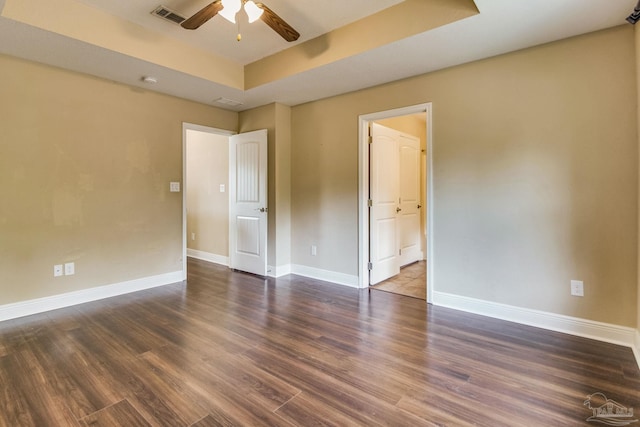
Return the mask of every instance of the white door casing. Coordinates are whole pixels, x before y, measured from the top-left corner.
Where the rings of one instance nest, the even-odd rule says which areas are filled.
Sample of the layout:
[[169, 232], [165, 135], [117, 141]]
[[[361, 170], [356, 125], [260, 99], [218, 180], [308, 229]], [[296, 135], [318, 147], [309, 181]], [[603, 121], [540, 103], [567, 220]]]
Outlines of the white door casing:
[[370, 278], [370, 285], [376, 284], [399, 273], [400, 267], [398, 253], [398, 212], [399, 176], [399, 149], [396, 132], [373, 122], [371, 126], [371, 143], [369, 148], [370, 162], [370, 197], [371, 202], [370, 211], [370, 252], [369, 257], [371, 265]]
[[426, 196], [425, 205], [422, 209], [421, 215], [424, 219], [425, 223], [426, 246], [424, 256], [427, 262], [427, 278], [425, 285], [427, 292], [427, 303], [432, 303], [434, 291], [437, 287], [434, 244], [434, 206], [433, 145], [434, 141], [433, 104], [429, 102], [395, 109], [360, 115], [358, 119], [359, 144], [358, 149], [358, 184], [359, 192], [358, 227], [359, 241], [358, 245], [359, 287], [366, 288], [370, 286], [371, 273], [368, 268], [370, 253], [370, 210], [368, 205], [370, 186], [370, 150], [369, 135], [370, 126], [373, 121], [421, 113], [426, 115], [426, 128], [425, 177], [421, 185], [426, 185]]
[[267, 129], [230, 136], [229, 165], [229, 264], [230, 268], [263, 276], [267, 275], [267, 226], [268, 222], [267, 201]]
[[420, 196], [421, 152], [420, 141], [418, 137], [398, 132], [399, 150], [399, 160], [400, 164], [399, 171], [400, 176], [399, 193], [399, 204], [401, 209], [398, 221], [399, 231], [399, 245], [400, 267], [418, 261], [422, 259], [420, 224], [420, 217], [421, 213]]

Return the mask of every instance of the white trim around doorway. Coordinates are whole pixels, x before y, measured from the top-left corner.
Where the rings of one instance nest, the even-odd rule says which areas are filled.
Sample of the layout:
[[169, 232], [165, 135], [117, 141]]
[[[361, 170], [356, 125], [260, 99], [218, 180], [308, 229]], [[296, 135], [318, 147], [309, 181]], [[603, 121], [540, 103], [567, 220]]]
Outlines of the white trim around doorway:
[[433, 216], [433, 138], [432, 103], [426, 103], [417, 105], [363, 115], [359, 116], [359, 144], [358, 163], [359, 177], [358, 224], [359, 238], [358, 259], [359, 271], [358, 288], [365, 288], [369, 286], [368, 254], [369, 244], [369, 233], [368, 229], [369, 219], [368, 199], [369, 177], [369, 155], [368, 132], [369, 124], [373, 121], [419, 113], [426, 113], [427, 184], [427, 207], [426, 211], [427, 243], [427, 303], [432, 303], [435, 285], [434, 274]]

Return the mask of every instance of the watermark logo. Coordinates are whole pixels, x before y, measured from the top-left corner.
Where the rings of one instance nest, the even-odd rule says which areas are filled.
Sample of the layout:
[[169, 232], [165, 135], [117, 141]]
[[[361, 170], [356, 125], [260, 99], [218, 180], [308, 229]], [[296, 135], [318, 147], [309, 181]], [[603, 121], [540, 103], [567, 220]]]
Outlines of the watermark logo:
[[634, 412], [633, 408], [628, 408], [613, 400], [609, 399], [601, 392], [590, 394], [583, 404], [592, 410], [593, 414], [585, 421], [599, 423], [612, 426], [624, 426], [638, 422], [638, 419], [634, 418]]

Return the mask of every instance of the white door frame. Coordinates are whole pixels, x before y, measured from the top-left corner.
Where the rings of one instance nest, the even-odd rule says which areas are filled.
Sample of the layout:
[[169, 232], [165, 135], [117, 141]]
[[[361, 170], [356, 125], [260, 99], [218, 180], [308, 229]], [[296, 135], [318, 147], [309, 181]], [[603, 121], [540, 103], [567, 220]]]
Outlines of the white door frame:
[[359, 212], [358, 216], [359, 240], [359, 253], [358, 257], [359, 267], [359, 288], [365, 288], [369, 287], [369, 272], [368, 268], [369, 256], [369, 217], [368, 200], [369, 178], [369, 151], [368, 134], [369, 124], [374, 121], [419, 113], [426, 113], [426, 135], [427, 165], [426, 190], [427, 196], [426, 223], [427, 240], [426, 244], [427, 260], [427, 303], [432, 303], [435, 284], [434, 277], [433, 222], [433, 157], [432, 153], [433, 137], [432, 102], [363, 115], [359, 116]]
[[182, 280], [186, 280], [187, 276], [187, 210], [186, 187], [186, 178], [187, 170], [186, 159], [187, 131], [190, 130], [219, 135], [228, 136], [228, 137], [236, 134], [236, 132], [205, 126], [184, 122], [182, 124], [182, 205], [182, 218], [183, 222], [182, 239]]

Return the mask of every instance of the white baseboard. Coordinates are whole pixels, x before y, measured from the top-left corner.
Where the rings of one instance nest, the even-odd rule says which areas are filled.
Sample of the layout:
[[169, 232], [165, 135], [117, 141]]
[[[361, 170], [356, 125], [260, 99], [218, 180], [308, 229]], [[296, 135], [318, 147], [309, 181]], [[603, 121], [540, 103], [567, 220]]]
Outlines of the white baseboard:
[[193, 258], [214, 263], [225, 266], [229, 266], [229, 259], [228, 257], [215, 254], [207, 252], [187, 248], [187, 256]]
[[293, 264], [291, 267], [291, 274], [294, 274], [306, 277], [329, 282], [350, 287], [358, 288], [359, 278], [356, 276], [325, 270], [315, 268], [306, 266]]
[[632, 347], [633, 352], [637, 363], [640, 368], [640, 331], [636, 329], [635, 334], [634, 344]]
[[268, 266], [268, 276], [276, 278], [291, 274], [292, 271], [290, 263], [286, 265], [280, 266]]
[[148, 277], [66, 293], [57, 295], [4, 305], [0, 306], [0, 321], [12, 319], [53, 310], [102, 299], [134, 292], [175, 283], [183, 281], [184, 274], [182, 270], [169, 273]]
[[[640, 337], [636, 329], [557, 314], [507, 305], [463, 296], [433, 291], [433, 305], [451, 308], [495, 318], [555, 331], [629, 347], [637, 352], [640, 347]], [[640, 361], [637, 353], [636, 360]]]

